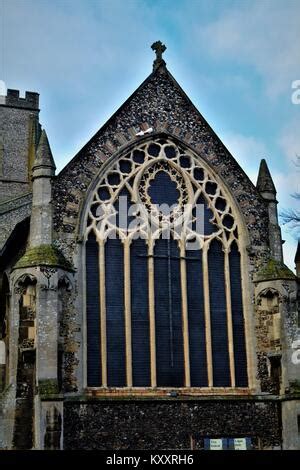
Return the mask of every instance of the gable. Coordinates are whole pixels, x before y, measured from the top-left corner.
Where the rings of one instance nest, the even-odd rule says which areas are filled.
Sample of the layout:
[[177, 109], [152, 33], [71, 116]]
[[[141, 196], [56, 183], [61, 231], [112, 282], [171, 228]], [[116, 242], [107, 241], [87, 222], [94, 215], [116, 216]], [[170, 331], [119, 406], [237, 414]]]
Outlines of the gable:
[[78, 230], [79, 213], [89, 186], [96, 178], [103, 164], [115, 156], [124, 152], [126, 148], [142, 140], [141, 132], [152, 128], [152, 133], [162, 133], [172, 136], [185, 144], [212, 168], [223, 181], [235, 199], [245, 220], [253, 247], [267, 245], [267, 226], [266, 207], [255, 187], [235, 160], [165, 67], [161, 67], [150, 75], [136, 91], [95, 135], [62, 171], [57, 178], [54, 185], [54, 203], [55, 207], [54, 226], [56, 231], [76, 235]]
[[248, 383], [247, 355], [245, 337], [243, 298], [248, 289], [241, 276], [241, 270], [247, 270], [246, 262], [242, 267], [241, 260], [245, 253], [245, 232], [243, 222], [232, 198], [216, 174], [192, 152], [173, 138], [154, 133], [148, 136], [132, 148], [108, 161], [95, 180], [95, 187], [91, 187], [83, 209], [80, 233], [83, 238], [81, 258], [77, 263], [79, 270], [85, 262], [87, 337], [87, 385], [93, 387], [230, 387], [245, 388]]
[[0, 203], [0, 222], [1, 226], [0, 237], [0, 257], [1, 255], [1, 251], [5, 249], [5, 245], [12, 234], [17, 224], [20, 223], [30, 216], [31, 212], [32, 199], [32, 195], [33, 194], [29, 193]]

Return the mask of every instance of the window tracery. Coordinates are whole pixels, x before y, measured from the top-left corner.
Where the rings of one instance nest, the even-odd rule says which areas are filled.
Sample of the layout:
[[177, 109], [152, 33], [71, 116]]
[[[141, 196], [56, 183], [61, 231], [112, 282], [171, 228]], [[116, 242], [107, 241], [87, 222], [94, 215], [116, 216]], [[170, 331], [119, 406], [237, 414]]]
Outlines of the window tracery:
[[94, 387], [246, 387], [248, 383], [241, 278], [241, 267], [237, 220], [228, 198], [212, 173], [191, 151], [176, 144], [169, 138], [162, 138], [139, 145], [111, 164], [94, 189], [86, 217], [87, 346], [87, 385]]
[[[184, 235], [188, 239], [196, 236], [201, 242], [201, 246], [210, 237], [216, 237], [222, 241], [223, 246], [229, 247], [232, 241], [238, 239], [237, 224], [228, 201], [213, 177], [207, 169], [200, 165], [199, 160], [188, 150], [178, 147], [169, 140], [160, 140], [156, 142], [151, 142], [134, 149], [116, 162], [102, 179], [94, 192], [93, 198], [89, 210], [87, 225], [88, 232], [93, 230], [98, 238], [107, 238], [114, 229], [120, 238], [133, 237], [133, 233], [137, 231], [146, 239], [149, 235], [149, 213], [152, 223], [160, 219], [152, 238], [158, 238], [167, 223], [170, 227], [171, 233], [176, 233], [177, 225], [181, 223], [184, 210], [187, 221], [179, 232], [180, 238]], [[139, 220], [139, 224], [123, 226], [118, 223], [116, 205], [118, 198], [123, 195], [129, 197], [130, 203], [136, 205], [129, 215]], [[202, 233], [197, 233], [195, 229], [197, 204], [206, 205], [205, 209], [209, 214], [209, 224], [202, 228]], [[172, 208], [169, 213], [165, 213], [157, 207], [164, 203]], [[156, 194], [155, 186], [163, 187], [164, 194]]]

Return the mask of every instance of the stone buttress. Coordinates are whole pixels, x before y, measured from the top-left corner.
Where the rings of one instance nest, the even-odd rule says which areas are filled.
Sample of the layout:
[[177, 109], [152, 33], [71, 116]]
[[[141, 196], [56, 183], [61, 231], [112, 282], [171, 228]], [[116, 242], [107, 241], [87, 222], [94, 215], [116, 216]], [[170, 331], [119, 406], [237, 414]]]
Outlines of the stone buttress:
[[12, 437], [12, 447], [18, 449], [44, 448], [57, 449], [62, 448], [62, 431], [61, 427], [63, 410], [59, 392], [58, 361], [58, 342], [59, 290], [60, 285], [68, 284], [68, 275], [72, 269], [61, 253], [53, 245], [53, 231], [52, 182], [55, 175], [55, 165], [45, 130], [41, 134], [32, 171], [32, 208], [29, 237], [25, 253], [14, 266], [10, 279], [11, 287], [11, 300], [10, 337], [16, 347], [11, 346], [10, 365], [10, 381], [15, 390], [15, 416]]

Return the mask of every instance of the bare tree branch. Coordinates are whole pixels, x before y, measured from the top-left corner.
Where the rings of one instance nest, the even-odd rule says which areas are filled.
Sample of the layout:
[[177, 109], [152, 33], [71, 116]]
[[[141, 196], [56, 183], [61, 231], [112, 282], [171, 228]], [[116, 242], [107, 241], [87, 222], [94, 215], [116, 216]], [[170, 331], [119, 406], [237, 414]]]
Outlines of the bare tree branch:
[[293, 222], [297, 224], [299, 223], [300, 225], [300, 211], [292, 209], [288, 209], [290, 210], [285, 210], [280, 213], [280, 214], [283, 224], [287, 224]]
[[[288, 225], [290, 232], [294, 235], [299, 239], [300, 237], [300, 210], [296, 209], [285, 209], [287, 210], [282, 210], [280, 213], [280, 218], [282, 222], [283, 225]], [[296, 154], [296, 160], [294, 163], [296, 167], [300, 168], [300, 155]], [[296, 200], [300, 200], [300, 192], [296, 192], [290, 195]]]

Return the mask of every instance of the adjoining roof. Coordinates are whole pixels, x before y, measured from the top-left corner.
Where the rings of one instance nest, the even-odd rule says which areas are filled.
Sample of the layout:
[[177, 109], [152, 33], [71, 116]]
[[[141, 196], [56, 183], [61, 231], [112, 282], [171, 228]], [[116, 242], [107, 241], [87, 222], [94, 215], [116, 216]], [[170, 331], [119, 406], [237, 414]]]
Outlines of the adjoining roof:
[[30, 192], [31, 193], [26, 193], [16, 197], [12, 198], [13, 199], [10, 198], [0, 203], [0, 216], [7, 213], [18, 209], [24, 206], [31, 204], [32, 198], [32, 193]]
[[15, 227], [18, 223], [23, 221], [25, 218], [30, 217], [31, 212], [32, 198], [32, 193], [28, 193], [6, 201], [0, 204], [0, 224], [1, 228], [0, 233], [0, 249], [1, 251], [7, 242]]
[[25, 246], [26, 242], [29, 232], [30, 221], [30, 217], [27, 217], [15, 224], [14, 228], [3, 246], [0, 250], [0, 264], [1, 270], [18, 255], [18, 251], [24, 246]]
[[258, 190], [260, 193], [264, 192], [268, 192], [276, 194], [276, 189], [273, 181], [267, 164], [265, 159], [261, 159], [257, 182], [256, 186]]

